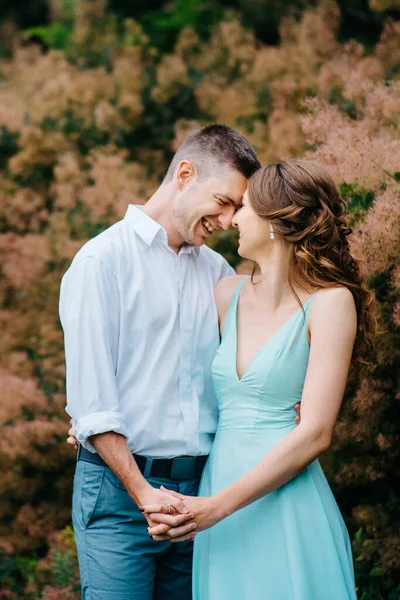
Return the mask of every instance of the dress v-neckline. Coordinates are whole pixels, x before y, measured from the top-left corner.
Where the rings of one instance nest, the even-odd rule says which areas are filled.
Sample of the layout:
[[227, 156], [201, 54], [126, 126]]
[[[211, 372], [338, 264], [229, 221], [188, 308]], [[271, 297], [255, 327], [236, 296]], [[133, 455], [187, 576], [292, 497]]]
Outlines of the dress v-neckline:
[[233, 312], [234, 320], [235, 343], [234, 362], [234, 369], [237, 380], [240, 384], [250, 371], [253, 364], [265, 348], [273, 339], [277, 337], [280, 332], [303, 310], [304, 310], [314, 294], [311, 294], [310, 298], [304, 303], [302, 308], [300, 308], [274, 333], [264, 342], [256, 352], [241, 377], [239, 377], [237, 366], [238, 348], [238, 311], [240, 295], [241, 290], [248, 278], [248, 277], [244, 279], [243, 284], [239, 284], [239, 288], [235, 298], [236, 305]]

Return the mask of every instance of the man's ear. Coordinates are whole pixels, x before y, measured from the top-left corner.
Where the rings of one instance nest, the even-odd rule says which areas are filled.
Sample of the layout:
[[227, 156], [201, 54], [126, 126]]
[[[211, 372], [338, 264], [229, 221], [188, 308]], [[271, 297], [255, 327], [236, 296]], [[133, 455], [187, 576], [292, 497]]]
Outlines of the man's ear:
[[176, 182], [179, 190], [180, 190], [194, 179], [197, 174], [196, 168], [194, 166], [190, 161], [186, 160], [182, 160], [179, 164], [176, 171]]

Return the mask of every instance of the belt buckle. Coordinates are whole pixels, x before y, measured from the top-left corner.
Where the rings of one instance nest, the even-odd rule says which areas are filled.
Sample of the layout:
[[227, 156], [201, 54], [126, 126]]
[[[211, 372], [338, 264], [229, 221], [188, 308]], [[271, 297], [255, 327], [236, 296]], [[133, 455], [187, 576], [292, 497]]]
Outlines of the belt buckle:
[[172, 460], [172, 464], [170, 478], [173, 479], [194, 479], [197, 457], [193, 456], [194, 457], [177, 457]]

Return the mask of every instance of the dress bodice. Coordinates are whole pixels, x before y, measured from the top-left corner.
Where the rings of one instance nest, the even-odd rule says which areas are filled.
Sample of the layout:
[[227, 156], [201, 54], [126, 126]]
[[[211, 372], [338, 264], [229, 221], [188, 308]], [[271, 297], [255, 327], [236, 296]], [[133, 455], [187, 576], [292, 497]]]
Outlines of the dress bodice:
[[242, 278], [232, 298], [224, 326], [221, 343], [213, 362], [212, 375], [218, 402], [219, 414], [219, 428], [249, 428], [294, 426], [294, 406], [301, 398], [309, 356], [309, 346], [306, 330], [306, 326], [311, 298], [258, 350], [243, 376], [239, 379], [237, 372], [237, 310], [240, 291], [247, 278]]

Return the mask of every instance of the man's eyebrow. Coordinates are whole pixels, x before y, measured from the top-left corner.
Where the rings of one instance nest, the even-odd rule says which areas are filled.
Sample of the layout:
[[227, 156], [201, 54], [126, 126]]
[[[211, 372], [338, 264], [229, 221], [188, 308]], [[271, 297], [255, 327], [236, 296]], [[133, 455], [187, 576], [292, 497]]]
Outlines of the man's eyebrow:
[[214, 193], [214, 197], [218, 198], [218, 197], [222, 198], [228, 202], [229, 202], [235, 207], [241, 206], [242, 202], [242, 200], [241, 198], [238, 202], [234, 202], [236, 201], [225, 194], [220, 193], [216, 193], [215, 195]]

